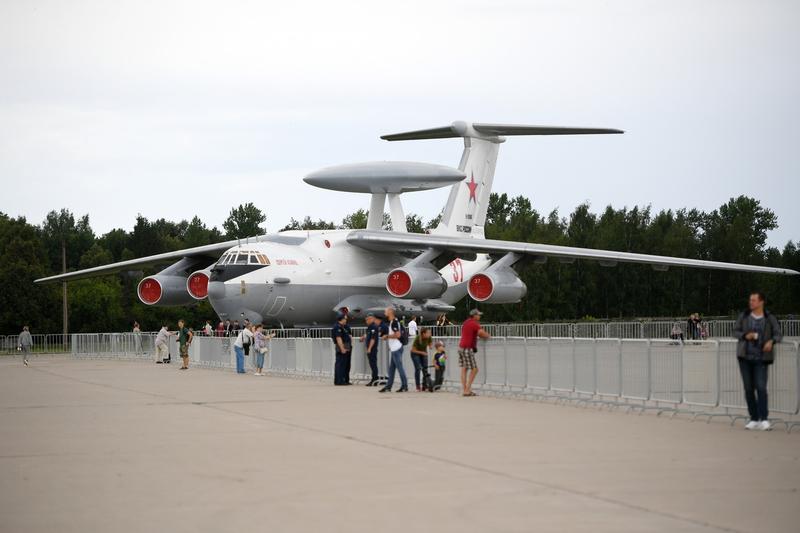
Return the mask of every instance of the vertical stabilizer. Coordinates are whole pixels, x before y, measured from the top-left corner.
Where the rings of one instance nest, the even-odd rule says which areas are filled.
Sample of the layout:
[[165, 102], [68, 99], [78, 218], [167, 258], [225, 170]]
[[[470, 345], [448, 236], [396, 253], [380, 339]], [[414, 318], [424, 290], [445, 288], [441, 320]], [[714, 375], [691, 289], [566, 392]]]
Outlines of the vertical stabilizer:
[[444, 127], [381, 136], [382, 139], [391, 141], [448, 138], [462, 137], [464, 141], [464, 149], [459, 168], [466, 176], [464, 180], [453, 185], [442, 215], [442, 220], [432, 233], [438, 234], [483, 238], [489, 200], [492, 188], [499, 147], [505, 140], [504, 136], [531, 135], [620, 134], [622, 130], [602, 128], [587, 128], [474, 123], [468, 123], [459, 121]]

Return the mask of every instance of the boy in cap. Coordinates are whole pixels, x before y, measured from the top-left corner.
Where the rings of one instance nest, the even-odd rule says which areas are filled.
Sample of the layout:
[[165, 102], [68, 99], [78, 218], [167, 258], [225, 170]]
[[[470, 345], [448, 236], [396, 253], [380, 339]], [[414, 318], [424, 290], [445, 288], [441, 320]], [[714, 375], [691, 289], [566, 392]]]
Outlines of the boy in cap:
[[441, 341], [437, 341], [434, 345], [435, 350], [434, 357], [435, 378], [433, 386], [433, 390], [438, 390], [442, 388], [445, 373], [447, 356], [445, 350], [445, 344]]

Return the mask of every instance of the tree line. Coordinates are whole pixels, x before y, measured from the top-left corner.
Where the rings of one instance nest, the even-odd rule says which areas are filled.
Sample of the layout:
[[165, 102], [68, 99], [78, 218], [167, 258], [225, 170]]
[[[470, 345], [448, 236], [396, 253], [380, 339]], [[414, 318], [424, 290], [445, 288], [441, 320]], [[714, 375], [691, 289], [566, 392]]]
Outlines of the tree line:
[[[767, 231], [777, 229], [777, 216], [757, 200], [742, 195], [709, 212], [690, 209], [651, 211], [650, 207], [608, 208], [597, 214], [586, 204], [579, 205], [566, 217], [555, 210], [545, 215], [536, 211], [527, 197], [493, 193], [490, 198], [486, 227], [487, 238], [593, 248], [800, 269], [800, 251], [792, 240], [781, 249], [766, 246]], [[39, 225], [0, 213], [0, 334], [15, 334], [25, 322], [38, 332], [61, 332], [62, 285], [33, 285], [34, 279], [67, 271], [265, 233], [266, 214], [250, 202], [232, 209], [221, 229], [207, 226], [197, 215], [190, 221], [149, 220], [139, 215], [132, 230], [114, 229], [100, 236], [92, 231], [88, 215], [77, 217], [66, 209], [51, 211]], [[693, 311], [716, 316], [731, 315], [741, 308], [748, 291], [758, 288], [766, 292], [771, 310], [786, 315], [797, 311], [800, 281], [790, 277], [678, 268], [662, 272], [643, 265], [620, 264], [612, 269], [587, 260], [566, 264], [554, 259], [542, 263], [526, 258], [515, 267], [529, 288], [528, 297], [518, 304], [484, 306], [487, 321], [538, 321], [562, 319], [684, 316]], [[181, 317], [196, 326], [217, 318], [207, 300], [183, 307], [148, 307], [137, 300], [136, 287], [141, 275], [154, 273], [159, 269], [147, 269], [143, 272], [110, 275], [68, 283], [70, 332], [118, 331], [127, 330], [135, 319], [147, 330], [154, 330], [164, 320], [174, 323]], [[339, 224], [309, 217], [291, 221], [284, 229], [365, 229], [368, 213], [362, 209], [346, 216]], [[407, 218], [408, 231], [423, 232], [437, 225], [439, 217], [427, 221], [412, 213]], [[460, 318], [474, 303], [464, 300], [452, 318]], [[384, 216], [385, 228], [390, 229], [390, 221]]]

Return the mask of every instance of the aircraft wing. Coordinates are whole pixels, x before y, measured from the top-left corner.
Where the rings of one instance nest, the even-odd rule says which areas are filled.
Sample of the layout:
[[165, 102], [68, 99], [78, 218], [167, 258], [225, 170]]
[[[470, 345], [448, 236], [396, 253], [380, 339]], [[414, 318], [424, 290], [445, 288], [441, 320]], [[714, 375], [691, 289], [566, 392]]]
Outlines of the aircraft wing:
[[125, 271], [131, 271], [188, 258], [200, 260], [207, 259], [209, 264], [217, 260], [222, 252], [238, 244], [241, 241], [234, 240], [225, 242], [207, 245], [148, 256], [140, 258], [118, 262], [100, 266], [37, 279], [34, 283], [46, 283], [70, 281]]
[[715, 269], [768, 274], [796, 275], [800, 273], [790, 269], [720, 262], [624, 252], [541, 244], [520, 242], [421, 234], [381, 231], [356, 230], [348, 234], [347, 241], [352, 245], [372, 251], [422, 251], [432, 249], [460, 253], [485, 253], [494, 254], [510, 252], [532, 256], [543, 259], [554, 257], [567, 262], [576, 259], [595, 260], [606, 266], [614, 266], [619, 262], [648, 264], [657, 269], [666, 270], [669, 266]]

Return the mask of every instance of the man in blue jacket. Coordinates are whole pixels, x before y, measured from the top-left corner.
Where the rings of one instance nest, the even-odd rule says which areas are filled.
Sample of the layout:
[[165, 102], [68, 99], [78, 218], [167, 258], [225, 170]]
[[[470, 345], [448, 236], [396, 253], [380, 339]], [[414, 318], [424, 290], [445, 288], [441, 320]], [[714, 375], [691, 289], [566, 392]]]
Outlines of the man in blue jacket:
[[334, 376], [334, 385], [340, 386], [351, 385], [350, 378], [351, 357], [352, 347], [351, 330], [347, 323], [347, 314], [342, 311], [338, 311], [336, 317], [336, 322], [332, 328], [331, 337], [334, 343], [335, 353]]
[[769, 367], [774, 361], [774, 344], [782, 340], [780, 325], [775, 316], [765, 310], [765, 295], [760, 292], [753, 292], [749, 298], [749, 308], [738, 316], [732, 335], [738, 339], [737, 354], [750, 420], [744, 427], [749, 430], [771, 430], [771, 425], [768, 419], [768, 405], [767, 384]]

